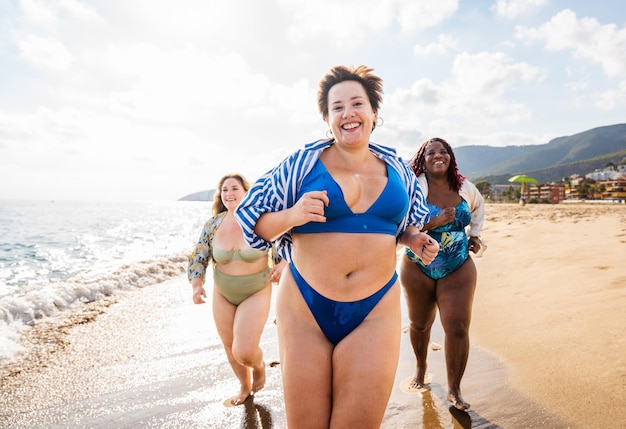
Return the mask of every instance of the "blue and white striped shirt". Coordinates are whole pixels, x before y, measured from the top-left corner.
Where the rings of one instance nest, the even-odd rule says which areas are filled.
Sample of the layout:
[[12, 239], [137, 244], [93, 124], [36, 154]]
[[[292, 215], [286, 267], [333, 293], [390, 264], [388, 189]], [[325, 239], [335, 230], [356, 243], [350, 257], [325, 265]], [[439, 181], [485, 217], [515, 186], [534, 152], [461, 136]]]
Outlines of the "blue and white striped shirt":
[[[277, 212], [291, 207], [296, 203], [299, 189], [304, 178], [311, 170], [323, 151], [335, 142], [331, 139], [325, 139], [307, 144], [304, 148], [297, 151], [292, 154], [257, 180], [240, 203], [235, 212], [235, 218], [242, 227], [245, 239], [251, 247], [262, 250], [267, 250], [273, 245], [254, 233], [255, 224], [261, 215], [267, 212]], [[405, 185], [410, 201], [410, 208], [399, 226], [396, 235], [398, 239], [408, 225], [416, 226], [421, 229], [429, 219], [430, 215], [424, 196], [414, 173], [396, 153], [395, 149], [369, 142], [369, 148], [372, 153], [392, 167], [399, 175]], [[278, 238], [278, 250], [286, 260], [291, 261], [292, 238], [290, 230]]]

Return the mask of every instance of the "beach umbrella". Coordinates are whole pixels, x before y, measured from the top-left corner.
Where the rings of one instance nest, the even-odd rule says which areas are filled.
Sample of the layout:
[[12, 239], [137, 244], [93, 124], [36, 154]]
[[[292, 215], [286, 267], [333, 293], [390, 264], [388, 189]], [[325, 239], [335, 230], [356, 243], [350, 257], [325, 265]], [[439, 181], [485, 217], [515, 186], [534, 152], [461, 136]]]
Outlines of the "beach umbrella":
[[523, 175], [516, 175], [508, 179], [509, 182], [528, 183], [538, 183], [537, 179], [535, 179], [526, 175], [522, 174]]
[[521, 175], [516, 175], [508, 179], [509, 182], [512, 182], [521, 183], [521, 188], [520, 192], [521, 196], [521, 202], [525, 201], [524, 200], [524, 196], [525, 184], [528, 183], [538, 183], [538, 180], [529, 176], [523, 174]]

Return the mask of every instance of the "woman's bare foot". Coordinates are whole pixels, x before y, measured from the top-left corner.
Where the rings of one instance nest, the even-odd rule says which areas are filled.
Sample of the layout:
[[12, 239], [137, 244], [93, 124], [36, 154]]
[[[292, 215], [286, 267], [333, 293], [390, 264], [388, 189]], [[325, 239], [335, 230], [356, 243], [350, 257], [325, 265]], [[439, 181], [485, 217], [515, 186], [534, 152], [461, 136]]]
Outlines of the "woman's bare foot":
[[227, 400], [232, 406], [237, 406], [243, 404], [248, 397], [251, 393], [251, 389], [249, 387], [245, 388], [242, 386], [239, 394]]
[[264, 363], [257, 369], [253, 369], [252, 374], [253, 380], [252, 389], [252, 393], [256, 393], [264, 387], [266, 379], [265, 370], [265, 365]]
[[416, 373], [413, 377], [406, 379], [401, 382], [401, 389], [408, 393], [413, 393], [418, 392], [422, 393], [431, 389], [429, 385], [432, 379], [432, 375], [425, 372], [425, 369], [416, 368]]
[[450, 391], [448, 394], [448, 401], [451, 402], [454, 407], [459, 410], [464, 411], [469, 409], [470, 408], [470, 404], [464, 401], [461, 395], [460, 391]]
[[422, 390], [429, 390], [428, 384], [431, 383], [427, 376], [426, 371], [426, 367], [419, 367], [419, 365], [416, 369], [416, 373], [410, 385], [411, 388]]
[[430, 388], [427, 384], [418, 382], [415, 378], [408, 384], [408, 389], [412, 391], [417, 391], [422, 392], [430, 390]]

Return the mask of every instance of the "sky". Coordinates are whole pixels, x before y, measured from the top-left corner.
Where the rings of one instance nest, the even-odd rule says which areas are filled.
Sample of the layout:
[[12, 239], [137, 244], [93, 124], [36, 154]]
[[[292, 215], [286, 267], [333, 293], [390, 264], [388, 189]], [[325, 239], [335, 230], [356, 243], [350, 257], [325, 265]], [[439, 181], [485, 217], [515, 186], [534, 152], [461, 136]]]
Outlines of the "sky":
[[450, 0], [426, 1], [404, 0], [175, 0], [0, 0], [0, 199], [129, 201], [136, 200], [176, 200], [190, 193], [215, 188], [220, 176], [237, 171], [253, 181], [289, 154], [309, 142], [324, 138], [328, 129], [316, 107], [317, 83], [334, 65], [368, 65], [384, 80], [384, 95], [380, 113], [385, 123], [373, 132], [372, 141], [396, 148], [401, 157], [409, 159], [424, 140], [438, 135], [457, 147], [468, 145], [508, 146], [545, 144], [555, 137], [572, 135], [596, 127], [626, 122], [626, 3], [621, 0]]

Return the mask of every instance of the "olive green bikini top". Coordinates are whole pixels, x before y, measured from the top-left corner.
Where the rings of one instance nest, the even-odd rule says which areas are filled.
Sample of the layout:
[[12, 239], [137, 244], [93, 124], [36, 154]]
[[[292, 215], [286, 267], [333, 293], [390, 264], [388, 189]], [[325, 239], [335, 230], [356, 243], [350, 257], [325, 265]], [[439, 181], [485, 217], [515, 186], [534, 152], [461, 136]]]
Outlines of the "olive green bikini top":
[[234, 260], [241, 260], [250, 263], [260, 259], [267, 255], [267, 251], [260, 250], [256, 249], [246, 249], [226, 250], [214, 248], [213, 251], [213, 258], [216, 263], [226, 264]]

